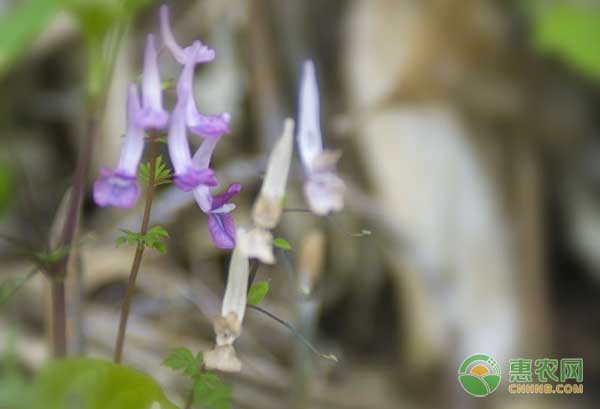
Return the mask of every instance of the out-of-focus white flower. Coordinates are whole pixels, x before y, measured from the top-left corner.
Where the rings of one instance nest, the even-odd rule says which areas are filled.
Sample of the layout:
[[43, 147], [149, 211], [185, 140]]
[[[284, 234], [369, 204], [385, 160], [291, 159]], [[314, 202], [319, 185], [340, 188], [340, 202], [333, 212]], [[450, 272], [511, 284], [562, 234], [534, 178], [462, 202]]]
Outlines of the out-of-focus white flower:
[[307, 295], [311, 293], [318, 281], [322, 271], [325, 253], [325, 237], [322, 231], [318, 230], [313, 230], [307, 234], [302, 243], [299, 254], [298, 275], [300, 290]]
[[259, 196], [254, 205], [253, 210], [253, 220], [256, 226], [266, 229], [271, 229], [275, 227], [279, 221], [282, 210], [282, 203], [285, 193], [287, 181], [293, 149], [293, 143], [294, 121], [288, 118], [285, 122], [283, 133], [270, 155], [266, 173]]
[[341, 153], [336, 151], [324, 150], [322, 140], [320, 124], [320, 108], [319, 93], [313, 61], [305, 61], [300, 89], [298, 129], [297, 137], [300, 154], [307, 178], [304, 187], [305, 196], [312, 211], [319, 215], [325, 215], [333, 211], [340, 211], [343, 207], [343, 197], [345, 190], [345, 184], [337, 174], [335, 168]]
[[270, 231], [257, 227], [255, 227], [248, 231], [242, 229], [238, 229], [238, 241], [240, 242], [240, 246], [249, 258], [255, 258], [266, 264], [274, 264], [275, 260], [274, 256], [272, 243], [273, 241], [273, 237]]
[[[249, 272], [249, 262], [248, 257], [240, 244], [240, 239], [232, 253], [229, 268], [227, 283], [221, 311], [221, 316], [216, 318], [214, 322], [214, 328], [216, 336], [216, 346], [211, 350], [204, 353], [204, 364], [209, 369], [233, 372], [241, 371], [241, 363], [237, 357], [233, 345], [234, 341], [241, 335], [242, 323], [246, 309]], [[244, 236], [243, 230], [239, 229], [236, 234], [239, 238]]]
[[226, 346], [217, 346], [213, 349], [204, 353], [203, 358], [205, 367], [210, 370], [217, 370], [227, 372], [240, 372], [242, 367], [242, 363], [237, 357], [235, 349], [231, 344]]
[[[222, 317], [227, 317], [230, 313], [234, 313], [239, 321], [242, 322], [245, 315], [249, 274], [249, 263], [248, 256], [240, 245], [236, 245], [232, 253], [230, 262], [226, 289], [223, 301], [221, 313]], [[243, 229], [238, 229], [237, 236], [241, 238], [244, 234]]]

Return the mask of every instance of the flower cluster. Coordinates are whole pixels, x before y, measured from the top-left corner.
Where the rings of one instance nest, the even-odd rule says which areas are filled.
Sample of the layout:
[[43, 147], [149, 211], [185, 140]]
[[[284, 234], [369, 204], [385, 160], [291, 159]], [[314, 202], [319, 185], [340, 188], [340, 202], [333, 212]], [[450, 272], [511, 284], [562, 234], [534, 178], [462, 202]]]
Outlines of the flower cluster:
[[[160, 12], [161, 32], [164, 44], [174, 58], [182, 67], [176, 88], [177, 101], [170, 115], [163, 107], [161, 82], [154, 36], [149, 34], [146, 45], [141, 85], [141, 102], [136, 83], [129, 86], [127, 109], [127, 129], [118, 164], [114, 170], [103, 168], [100, 176], [94, 185], [94, 201], [100, 206], [133, 207], [139, 198], [140, 190], [137, 173], [144, 149], [146, 131], [168, 130], [168, 151], [174, 171], [174, 184], [183, 191], [192, 192], [200, 208], [208, 217], [209, 232], [216, 246], [227, 249], [235, 247], [235, 227], [231, 212], [236, 206], [228, 201], [242, 189], [240, 184], [231, 184], [224, 193], [212, 196], [211, 189], [219, 184], [209, 164], [215, 147], [222, 136], [230, 132], [230, 117], [228, 113], [213, 115], [204, 115], [199, 112], [193, 94], [194, 71], [197, 65], [214, 61], [215, 51], [197, 40], [187, 47], [181, 47], [175, 39], [170, 27], [168, 7], [162, 6]], [[192, 157], [188, 138], [188, 131], [202, 138], [202, 143]]]
[[253, 226], [248, 230], [241, 228], [237, 228], [237, 242], [231, 257], [225, 294], [223, 299], [221, 315], [214, 320], [214, 330], [216, 335], [214, 349], [204, 352], [204, 362], [207, 368], [224, 371], [237, 372], [241, 370], [241, 363], [237, 357], [234, 346], [235, 341], [241, 334], [243, 320], [246, 308], [249, 274], [249, 260], [253, 258], [269, 264], [275, 263], [273, 252], [273, 236], [269, 230], [273, 228], [278, 224], [282, 211], [282, 205], [284, 197], [293, 149], [293, 138], [294, 120], [286, 119], [283, 134], [271, 152], [268, 162], [266, 173], [259, 196], [254, 205], [252, 218]]
[[[249, 276], [249, 260], [254, 259], [267, 264], [274, 264], [272, 229], [276, 227], [282, 214], [286, 188], [293, 150], [294, 121], [288, 118], [285, 122], [283, 133], [270, 154], [266, 172], [258, 199], [254, 203], [252, 215], [252, 225], [249, 229], [237, 228], [237, 242], [230, 261], [227, 283], [220, 316], [215, 318], [213, 325], [215, 333], [215, 346], [204, 354], [204, 365], [209, 369], [232, 372], [239, 372], [243, 366], [237, 356], [234, 343], [241, 334], [246, 307]], [[323, 149], [319, 115], [319, 93], [313, 63], [309, 61], [304, 64], [303, 75], [300, 87], [298, 145], [306, 176], [304, 190], [309, 205], [314, 214], [325, 215], [342, 209], [345, 184], [336, 172], [335, 166], [340, 156], [338, 152]], [[311, 239], [308, 250], [315, 259], [311, 259], [303, 268], [307, 276], [302, 283], [305, 291], [309, 292], [320, 269], [320, 251], [323, 245], [321, 236]]]

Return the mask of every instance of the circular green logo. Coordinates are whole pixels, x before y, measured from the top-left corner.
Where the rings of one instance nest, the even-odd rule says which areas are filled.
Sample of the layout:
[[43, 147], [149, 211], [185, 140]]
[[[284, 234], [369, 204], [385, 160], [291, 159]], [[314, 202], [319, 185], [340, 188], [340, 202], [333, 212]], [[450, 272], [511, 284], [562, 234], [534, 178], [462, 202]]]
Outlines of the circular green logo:
[[474, 354], [465, 359], [462, 363], [458, 371], [458, 380], [464, 390], [471, 395], [477, 397], [483, 397], [488, 395], [495, 391], [498, 387], [501, 379], [501, 374], [496, 360], [485, 354]]

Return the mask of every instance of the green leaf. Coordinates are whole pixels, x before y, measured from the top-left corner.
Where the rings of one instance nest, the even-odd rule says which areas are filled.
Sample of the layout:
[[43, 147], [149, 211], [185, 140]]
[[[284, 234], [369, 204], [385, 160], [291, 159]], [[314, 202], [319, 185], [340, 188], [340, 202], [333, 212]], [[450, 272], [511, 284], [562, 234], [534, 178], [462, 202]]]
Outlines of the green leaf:
[[600, 5], [593, 2], [573, 2], [557, 1], [552, 3], [530, 2], [534, 14], [532, 35], [534, 44], [537, 48], [546, 53], [554, 53], [585, 74], [600, 79]]
[[176, 370], [184, 368], [190, 364], [194, 362], [194, 357], [192, 352], [188, 349], [184, 347], [180, 347], [173, 350], [168, 357], [164, 360], [163, 365]]
[[162, 227], [158, 225], [153, 227], [148, 230], [147, 235], [162, 237], [169, 237], [169, 235], [167, 231]]
[[273, 245], [278, 248], [289, 251], [293, 249], [292, 248], [290, 244], [286, 239], [282, 238], [275, 238], [273, 241]]
[[103, 360], [95, 359], [76, 358], [50, 361], [42, 368], [34, 382], [31, 392], [28, 396], [29, 400], [28, 409], [61, 409], [70, 408], [103, 409], [147, 409], [151, 408], [176, 409], [175, 405], [168, 401], [157, 382], [147, 375], [137, 370], [119, 365]]
[[214, 373], [203, 373], [197, 378], [193, 388], [194, 400], [194, 404], [204, 408], [213, 409], [229, 409], [232, 407], [231, 398], [231, 390], [229, 386], [225, 384]]
[[194, 357], [191, 351], [184, 347], [180, 347], [173, 350], [167, 358], [163, 361], [163, 365], [175, 370], [183, 370], [183, 375], [190, 377], [195, 377], [200, 375], [200, 370], [203, 360], [203, 354], [200, 352]]
[[[155, 168], [155, 186], [171, 183], [172, 174], [171, 170], [166, 166], [163, 160], [161, 155], [156, 157]], [[143, 181], [148, 185], [150, 178], [150, 162], [147, 162], [140, 165], [140, 176]]]
[[147, 247], [150, 247], [155, 249], [162, 253], [166, 253], [166, 246], [164, 242], [165, 238], [169, 237], [168, 232], [160, 226], [154, 226], [144, 235], [125, 229], [120, 229], [125, 234], [116, 239], [116, 245], [119, 246], [126, 243], [131, 244], [137, 244], [139, 243]]
[[[0, 18], [0, 54], [0, 76], [4, 73], [17, 58], [26, 51], [35, 38], [45, 27], [58, 10], [57, 0], [30, 0], [25, 2], [20, 2], [19, 6], [5, 12]], [[5, 3], [4, 7], [8, 7]]]
[[264, 298], [267, 294], [269, 290], [269, 284], [266, 280], [262, 282], [258, 282], [253, 284], [250, 289], [247, 298], [247, 303], [251, 305], [258, 305]]
[[166, 245], [162, 242], [156, 242], [154, 243], [153, 243], [151, 247], [152, 247], [161, 253], [165, 254], [166, 252]]

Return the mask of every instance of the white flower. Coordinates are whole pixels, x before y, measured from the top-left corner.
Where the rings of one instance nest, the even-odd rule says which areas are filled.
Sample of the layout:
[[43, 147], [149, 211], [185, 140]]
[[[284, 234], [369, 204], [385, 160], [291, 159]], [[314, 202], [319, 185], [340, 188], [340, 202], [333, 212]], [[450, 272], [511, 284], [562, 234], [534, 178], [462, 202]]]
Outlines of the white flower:
[[[231, 256], [226, 289], [223, 301], [221, 315], [226, 318], [231, 312], [235, 314], [240, 323], [243, 321], [246, 308], [246, 299], [249, 275], [249, 262], [247, 254], [242, 250], [242, 246], [238, 243], [234, 249]], [[243, 229], [238, 229], [237, 236], [240, 237], [244, 235]]]
[[300, 154], [307, 178], [305, 183], [304, 192], [311, 210], [318, 215], [325, 215], [333, 211], [340, 211], [343, 207], [343, 197], [345, 190], [345, 184], [337, 174], [335, 168], [341, 154], [336, 151], [324, 150], [320, 126], [319, 101], [319, 93], [313, 61], [307, 61], [304, 65], [300, 90], [298, 130], [297, 136]]
[[255, 227], [246, 232], [244, 229], [238, 229], [237, 239], [240, 246], [248, 258], [255, 258], [266, 264], [274, 264], [275, 260], [272, 247], [273, 237], [269, 231], [259, 227]]
[[287, 181], [293, 149], [293, 141], [294, 121], [291, 119], [286, 119], [283, 133], [270, 155], [266, 173], [259, 196], [254, 205], [253, 212], [253, 221], [258, 226], [267, 229], [271, 229], [276, 226], [280, 218], [282, 210], [282, 203], [285, 193]]
[[218, 370], [226, 372], [240, 372], [242, 367], [242, 363], [237, 357], [235, 349], [232, 345], [228, 345], [224, 346], [217, 346], [212, 350], [204, 352], [203, 357], [203, 361], [206, 368], [210, 370]]

